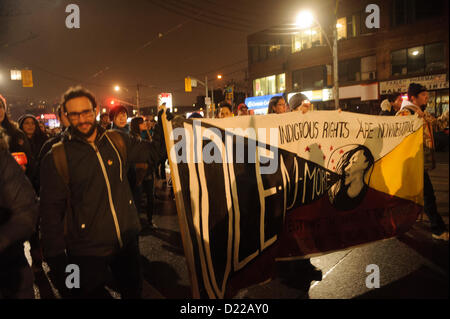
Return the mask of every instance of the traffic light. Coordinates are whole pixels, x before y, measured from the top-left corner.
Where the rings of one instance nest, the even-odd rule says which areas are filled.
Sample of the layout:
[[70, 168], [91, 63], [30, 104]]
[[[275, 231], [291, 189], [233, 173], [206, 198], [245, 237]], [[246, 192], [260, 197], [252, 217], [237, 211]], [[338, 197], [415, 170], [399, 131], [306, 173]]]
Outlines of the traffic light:
[[192, 86], [191, 79], [190, 77], [186, 77], [185, 80], [185, 92], [192, 92]]

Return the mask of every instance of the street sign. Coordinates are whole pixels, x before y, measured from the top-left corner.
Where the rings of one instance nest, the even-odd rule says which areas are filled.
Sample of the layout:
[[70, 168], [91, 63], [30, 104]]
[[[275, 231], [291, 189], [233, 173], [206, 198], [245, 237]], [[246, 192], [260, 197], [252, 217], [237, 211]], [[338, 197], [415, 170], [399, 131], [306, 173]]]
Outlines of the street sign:
[[211, 105], [211, 98], [209, 97], [205, 97], [205, 105]]

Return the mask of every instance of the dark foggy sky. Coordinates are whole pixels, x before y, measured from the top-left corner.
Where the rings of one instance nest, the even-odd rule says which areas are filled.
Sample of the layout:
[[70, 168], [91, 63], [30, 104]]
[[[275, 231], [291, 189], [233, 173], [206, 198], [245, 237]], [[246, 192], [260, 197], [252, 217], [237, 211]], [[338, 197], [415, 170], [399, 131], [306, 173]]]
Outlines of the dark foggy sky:
[[[140, 83], [151, 87], [140, 88], [141, 105], [155, 105], [157, 93], [173, 92], [174, 105], [192, 105], [198, 95], [204, 94], [204, 88], [200, 87], [189, 93], [184, 93], [184, 77], [190, 75], [204, 79], [205, 74], [210, 79], [219, 73], [224, 75], [223, 81], [244, 79], [247, 62], [247, 35], [279, 24], [292, 22], [305, 1], [293, 0], [134, 0], [0, 0], [0, 94], [13, 97], [29, 97], [56, 101], [70, 85], [81, 84], [94, 92], [101, 103], [108, 97], [118, 96], [125, 99], [135, 96], [135, 84]], [[34, 88], [21, 88], [21, 81], [11, 81], [9, 71], [12, 67], [33, 69]], [[80, 9], [80, 29], [66, 29], [65, 19], [69, 14], [64, 11], [69, 3], [77, 4]], [[112, 88], [116, 84], [128, 86], [129, 92], [115, 93]], [[222, 84], [216, 80], [214, 86]]]

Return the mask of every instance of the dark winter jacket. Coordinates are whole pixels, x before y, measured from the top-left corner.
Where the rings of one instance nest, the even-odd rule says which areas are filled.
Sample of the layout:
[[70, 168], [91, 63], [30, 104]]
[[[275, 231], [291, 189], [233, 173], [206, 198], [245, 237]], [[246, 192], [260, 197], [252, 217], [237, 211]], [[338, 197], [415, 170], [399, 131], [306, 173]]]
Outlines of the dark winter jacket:
[[[61, 256], [66, 248], [70, 255], [95, 256], [104, 256], [109, 255], [136, 238], [140, 230], [140, 224], [126, 175], [126, 169], [127, 165], [112, 142], [105, 134], [105, 130], [98, 125], [96, 142], [91, 144], [73, 134], [70, 128], [63, 140], [69, 169], [70, 209], [67, 209], [66, 204], [69, 198], [63, 180], [56, 170], [52, 150], [45, 155], [41, 165], [41, 201], [40, 205], [42, 242], [43, 251], [46, 258], [50, 257]], [[159, 161], [161, 154], [161, 125], [157, 139], [152, 143], [135, 139], [119, 131], [125, 143], [127, 152], [127, 162], [131, 163], [142, 162], [148, 162], [152, 166]]]
[[37, 221], [38, 207], [36, 196], [32, 186], [22, 169], [11, 155], [6, 148], [4, 143], [0, 141], [0, 271], [5, 263], [11, 259], [16, 259], [17, 256], [24, 255], [23, 242], [31, 236], [35, 229]]

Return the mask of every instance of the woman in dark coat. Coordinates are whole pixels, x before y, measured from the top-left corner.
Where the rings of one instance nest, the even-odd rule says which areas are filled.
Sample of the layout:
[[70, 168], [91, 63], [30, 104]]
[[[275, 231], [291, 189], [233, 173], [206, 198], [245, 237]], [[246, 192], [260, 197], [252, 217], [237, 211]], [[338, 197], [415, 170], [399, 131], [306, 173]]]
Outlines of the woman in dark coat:
[[39, 194], [39, 174], [38, 159], [40, 151], [43, 145], [48, 138], [46, 134], [43, 133], [39, 126], [39, 122], [37, 120], [34, 116], [35, 115], [27, 114], [19, 118], [18, 123], [19, 123], [19, 127], [25, 134], [30, 145], [32, 159], [31, 157], [32, 166], [30, 165], [27, 169], [27, 175], [32, 183], [34, 187], [37, 194]]
[[[154, 198], [154, 184], [153, 173], [154, 169], [143, 163], [136, 163], [134, 169], [134, 178], [129, 179], [130, 184], [133, 194], [138, 212], [145, 211], [149, 226], [153, 228], [156, 225], [152, 222]], [[143, 132], [147, 130], [146, 124], [143, 117], [136, 117], [131, 120], [130, 127], [130, 135], [136, 138], [141, 138]], [[146, 205], [142, 208], [142, 197], [144, 191], [146, 198]]]

